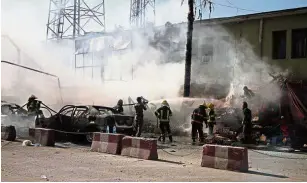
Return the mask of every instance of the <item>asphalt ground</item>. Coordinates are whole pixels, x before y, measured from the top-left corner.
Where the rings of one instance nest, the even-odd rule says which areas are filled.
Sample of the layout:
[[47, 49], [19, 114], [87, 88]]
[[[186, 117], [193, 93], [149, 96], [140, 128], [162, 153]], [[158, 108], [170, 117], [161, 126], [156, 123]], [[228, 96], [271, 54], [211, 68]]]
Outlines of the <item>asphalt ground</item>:
[[159, 142], [158, 147], [159, 161], [152, 161], [120, 156], [94, 152], [90, 152], [90, 145], [79, 145], [68, 142], [64, 143], [57, 143], [55, 147], [25, 147], [21, 146], [21, 141], [13, 142], [3, 141], [1, 151], [1, 180], [4, 181], [213, 181], [307, 181], [307, 154], [302, 152], [277, 152], [266, 150], [258, 150], [252, 149], [248, 151], [249, 165], [249, 172], [245, 173], [201, 167], [200, 166], [201, 161], [202, 147], [197, 145], [191, 146], [189, 138], [181, 137], [174, 137], [175, 142], [171, 144], [167, 142], [163, 144]]

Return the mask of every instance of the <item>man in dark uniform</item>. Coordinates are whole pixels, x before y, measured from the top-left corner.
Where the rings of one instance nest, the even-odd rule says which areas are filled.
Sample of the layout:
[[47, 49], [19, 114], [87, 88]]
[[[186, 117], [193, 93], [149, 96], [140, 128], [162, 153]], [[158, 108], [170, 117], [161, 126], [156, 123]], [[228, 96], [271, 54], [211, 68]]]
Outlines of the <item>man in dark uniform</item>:
[[249, 110], [247, 102], [243, 102], [242, 108], [243, 110], [243, 115], [244, 115], [242, 123], [243, 127], [243, 131], [244, 137], [243, 142], [246, 143], [250, 143], [251, 139], [252, 127], [252, 113], [250, 109]]
[[203, 125], [204, 122], [206, 124], [206, 128], [208, 127], [207, 122], [206, 104], [204, 103], [194, 110], [191, 117], [192, 121], [191, 120], [192, 126], [192, 135], [193, 145], [196, 141], [197, 133], [198, 131], [200, 142], [204, 142]]
[[40, 109], [41, 101], [37, 100], [37, 97], [33, 95], [31, 95], [28, 100], [27, 107], [28, 113], [31, 114], [36, 115], [40, 113], [41, 112]]
[[136, 103], [134, 107], [135, 109], [136, 114], [135, 112], [136, 132], [137, 130], [136, 136], [139, 137], [141, 136], [141, 133], [143, 125], [143, 115], [144, 117], [143, 111], [146, 110], [147, 110], [146, 105], [149, 102], [142, 97], [137, 97], [137, 105]]
[[156, 115], [158, 119], [160, 124], [159, 125], [162, 135], [162, 141], [165, 142], [166, 131], [167, 131], [169, 138], [170, 142], [172, 142], [173, 141], [170, 128], [170, 116], [172, 116], [172, 112], [166, 100], [165, 99], [162, 103], [162, 106], [155, 111], [155, 115]]
[[120, 99], [117, 104], [114, 108], [118, 113], [123, 114], [124, 109], [123, 108], [123, 101], [124, 100]]

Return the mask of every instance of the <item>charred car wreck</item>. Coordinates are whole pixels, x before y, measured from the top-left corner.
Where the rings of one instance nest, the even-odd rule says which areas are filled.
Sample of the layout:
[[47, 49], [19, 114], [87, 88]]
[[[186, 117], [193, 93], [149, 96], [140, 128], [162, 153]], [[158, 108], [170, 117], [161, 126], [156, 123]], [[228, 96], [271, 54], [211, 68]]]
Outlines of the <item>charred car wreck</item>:
[[35, 123], [35, 127], [39, 127], [43, 128], [54, 129], [56, 132], [56, 140], [74, 140], [86, 142], [92, 142], [92, 132], [106, 132], [108, 127], [116, 126], [116, 133], [119, 133], [129, 135], [133, 135], [135, 132], [133, 125], [134, 116], [131, 116], [118, 113], [115, 109], [108, 107], [103, 106], [85, 105], [67, 105], [61, 108], [60, 111], [48, 118], [44, 117], [37, 117]]

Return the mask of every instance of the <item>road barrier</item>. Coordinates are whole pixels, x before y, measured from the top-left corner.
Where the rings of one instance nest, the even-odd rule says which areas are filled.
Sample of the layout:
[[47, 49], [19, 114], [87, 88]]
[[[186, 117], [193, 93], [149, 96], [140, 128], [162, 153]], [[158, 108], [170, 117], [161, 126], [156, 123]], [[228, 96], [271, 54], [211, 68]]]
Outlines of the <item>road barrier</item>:
[[35, 144], [37, 143], [43, 146], [54, 146], [55, 144], [55, 131], [53, 129], [39, 128], [30, 128], [29, 131], [29, 136], [33, 137], [34, 141], [34, 145]]
[[247, 148], [241, 147], [222, 146], [218, 145], [211, 145], [207, 144], [203, 146], [203, 150], [201, 166], [204, 167], [214, 168], [228, 170], [246, 172], [248, 171], [248, 153]]
[[121, 155], [126, 156], [134, 157], [136, 158], [150, 160], [156, 160], [158, 159], [157, 146], [157, 140], [155, 139], [148, 139], [137, 137], [125, 136], [122, 140], [122, 148]]
[[16, 138], [16, 131], [15, 127], [10, 125], [11, 126], [1, 126], [1, 139], [9, 141], [14, 141]]
[[93, 133], [93, 139], [91, 147], [91, 151], [98, 152], [100, 152], [112, 154], [121, 154], [122, 139], [124, 138], [124, 135], [120, 134], [102, 133], [97, 132]]

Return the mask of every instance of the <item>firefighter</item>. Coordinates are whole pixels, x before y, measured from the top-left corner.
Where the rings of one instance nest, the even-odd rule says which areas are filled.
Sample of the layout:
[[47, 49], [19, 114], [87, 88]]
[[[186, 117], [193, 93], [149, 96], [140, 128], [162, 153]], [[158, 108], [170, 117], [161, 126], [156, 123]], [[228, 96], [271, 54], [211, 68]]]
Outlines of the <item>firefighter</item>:
[[196, 141], [197, 131], [198, 133], [200, 142], [204, 142], [203, 125], [204, 122], [206, 124], [206, 128], [208, 127], [207, 124], [207, 119], [206, 106], [205, 101], [204, 103], [194, 110], [191, 117], [192, 131], [192, 137], [193, 143], [194, 145]]
[[209, 118], [208, 123], [209, 131], [209, 135], [213, 135], [213, 130], [214, 126], [216, 123], [216, 116], [214, 108], [214, 104], [210, 103], [208, 106], [209, 110]]
[[121, 99], [119, 100], [118, 100], [117, 104], [114, 108], [118, 113], [123, 114], [124, 109], [123, 108], [123, 100]]
[[248, 98], [249, 99], [250, 99], [255, 96], [254, 92], [252, 90], [248, 89], [247, 85], [246, 87], [245, 85], [243, 89], [244, 91], [244, 97]]
[[244, 115], [242, 123], [243, 127], [243, 131], [244, 139], [243, 138], [244, 143], [249, 143], [251, 139], [252, 127], [252, 114], [251, 110], [248, 107], [248, 106], [247, 102], [243, 102], [242, 108], [243, 110], [243, 115]]
[[149, 102], [142, 97], [137, 97], [137, 105], [136, 103], [134, 107], [135, 109], [135, 116], [136, 132], [137, 130], [136, 136], [139, 137], [141, 136], [141, 133], [143, 125], [143, 115], [144, 117], [143, 111], [146, 110], [147, 110], [146, 104]]
[[162, 103], [161, 107], [156, 110], [155, 113], [155, 114], [159, 121], [159, 126], [162, 134], [161, 135], [163, 143], [165, 142], [165, 135], [167, 131], [169, 138], [170, 142], [172, 142], [173, 141], [171, 133], [170, 124], [170, 116], [172, 116], [172, 112], [169, 106], [169, 105], [165, 99]]
[[37, 114], [41, 111], [40, 110], [41, 101], [37, 100], [37, 97], [33, 95], [32, 95], [28, 98], [27, 109], [29, 114]]

